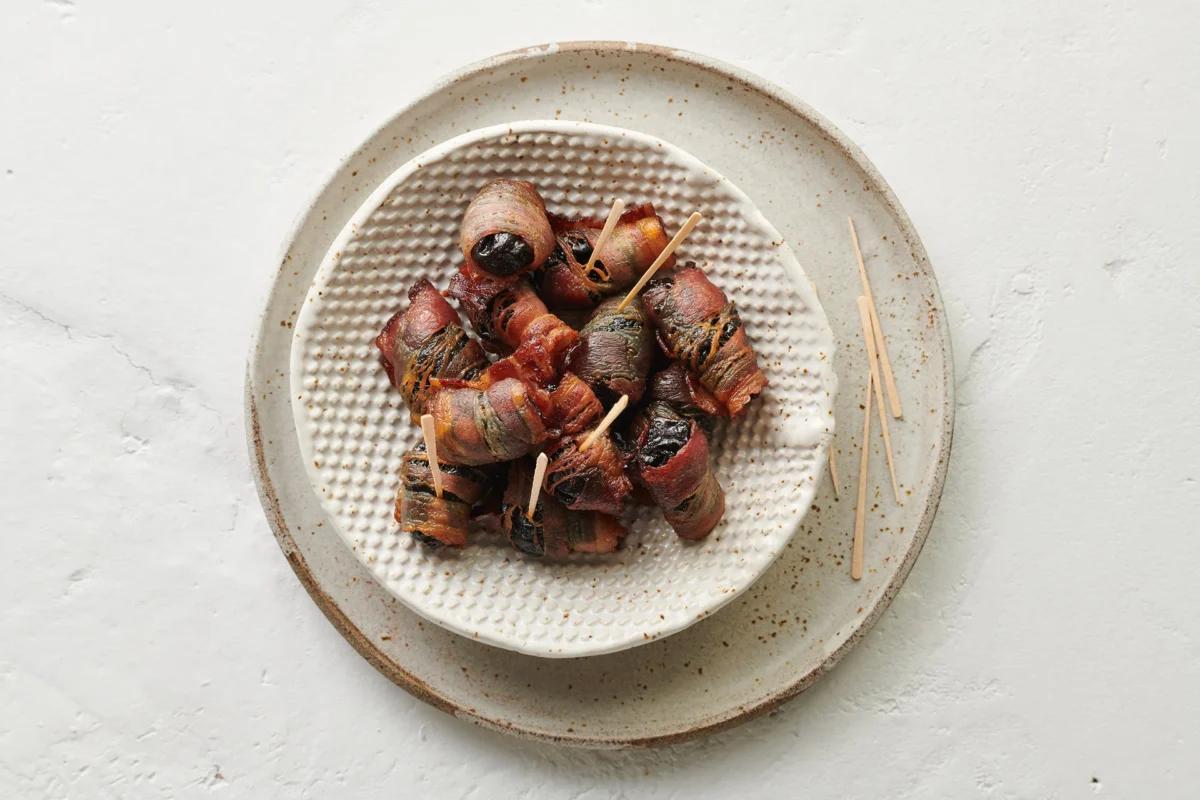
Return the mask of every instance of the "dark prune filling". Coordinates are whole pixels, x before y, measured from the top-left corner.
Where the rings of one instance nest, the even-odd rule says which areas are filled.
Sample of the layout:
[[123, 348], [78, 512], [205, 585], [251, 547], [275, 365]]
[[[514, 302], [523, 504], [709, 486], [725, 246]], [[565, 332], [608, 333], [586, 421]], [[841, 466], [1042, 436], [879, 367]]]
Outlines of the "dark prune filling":
[[512, 545], [515, 549], [532, 556], [543, 556], [545, 552], [544, 547], [543, 529], [539, 521], [540, 513], [535, 513], [535, 520], [530, 521], [520, 507], [512, 507], [508, 515], [511, 521], [509, 538]]
[[477, 264], [490, 273], [501, 276], [514, 275], [531, 265], [534, 255], [533, 248], [519, 235], [506, 232], [498, 232], [484, 236], [477, 241], [472, 249], [472, 257]]
[[437, 549], [442, 547], [444, 543], [434, 537], [415, 531], [414, 530], [411, 534], [413, 538], [425, 546], [431, 549]]
[[569, 246], [573, 256], [579, 264], [586, 264], [592, 255], [593, 249], [591, 244], [584, 235], [576, 232], [568, 232], [562, 235], [561, 239]]
[[556, 484], [553, 489], [555, 496], [569, 507], [576, 501], [587, 483], [586, 475], [575, 475]]
[[690, 438], [691, 432], [691, 420], [685, 420], [656, 417], [651, 422], [645, 443], [639, 453], [639, 459], [645, 466], [654, 467], [661, 466], [674, 457]]

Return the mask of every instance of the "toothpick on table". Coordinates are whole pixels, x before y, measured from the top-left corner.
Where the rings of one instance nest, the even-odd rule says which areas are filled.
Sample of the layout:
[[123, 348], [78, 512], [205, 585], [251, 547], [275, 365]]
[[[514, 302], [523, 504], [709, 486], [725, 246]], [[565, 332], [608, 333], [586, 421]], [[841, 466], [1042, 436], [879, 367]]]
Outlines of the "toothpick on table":
[[839, 479], [836, 458], [835, 440], [831, 438], [829, 451], [828, 466], [832, 482], [835, 498], [840, 499]]
[[869, 371], [866, 389], [865, 408], [862, 439], [860, 445], [861, 451], [854, 533], [851, 562], [851, 578], [859, 581], [862, 577], [865, 528], [865, 517], [867, 497], [867, 484], [870, 448], [870, 435], [872, 408], [873, 372]]
[[606, 430], [607, 430], [628, 404], [629, 399], [627, 395], [622, 395], [611, 408], [599, 424], [582, 442], [579, 447], [579, 452], [584, 452], [592, 446]]
[[528, 519], [532, 521], [534, 517], [544, 477], [548, 463], [548, 457], [544, 452], [539, 454], [536, 460], [529, 503], [526, 515]]
[[440, 499], [443, 494], [443, 478], [437, 454], [433, 414], [423, 414], [420, 420], [426, 447], [428, 460], [434, 482], [435, 494]]
[[585, 273], [592, 269], [598, 257], [600, 250], [611, 234], [624, 211], [625, 205], [623, 200], [618, 199], [613, 202], [612, 208], [592, 249], [592, 253], [585, 267]]
[[858, 303], [863, 333], [874, 390], [889, 473], [896, 502], [902, 504], [895, 473], [893, 452], [888, 421], [883, 405], [883, 397], [880, 379], [878, 354], [875, 345], [869, 312], [868, 302], [865, 297], [858, 297]]
[[632, 301], [658, 270], [668, 259], [702, 219], [702, 215], [698, 212], [694, 212], [675, 235], [618, 306], [616, 310], [620, 312]]
[[898, 419], [903, 417], [901, 403], [880, 321], [860, 246], [856, 229], [852, 219], [848, 217], [848, 224], [865, 295], [869, 304], [872, 334], [875, 340], [882, 368], [884, 385], [886, 389], [892, 416]]

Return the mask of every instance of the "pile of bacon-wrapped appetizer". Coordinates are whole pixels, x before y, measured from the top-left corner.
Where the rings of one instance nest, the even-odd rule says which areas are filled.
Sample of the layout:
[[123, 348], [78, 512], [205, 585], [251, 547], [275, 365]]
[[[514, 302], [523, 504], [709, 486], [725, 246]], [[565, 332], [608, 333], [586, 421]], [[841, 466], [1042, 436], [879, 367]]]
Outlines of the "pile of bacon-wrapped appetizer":
[[[514, 548], [529, 555], [561, 558], [573, 552], [607, 553], [617, 549], [627, 532], [620, 519], [629, 504], [653, 502], [680, 538], [701, 539], [712, 531], [724, 514], [724, 493], [710, 463], [707, 433], [715, 417], [736, 417], [766, 383], [734, 305], [695, 264], [676, 265], [662, 221], [649, 203], [613, 216], [602, 238], [605, 219], [565, 219], [548, 213], [538, 191], [528, 182], [503, 179], [487, 183], [467, 207], [459, 240], [464, 260], [444, 294], [423, 279], [408, 291], [408, 304], [389, 319], [376, 340], [384, 367], [418, 424], [424, 418], [427, 440], [404, 455], [395, 515], [402, 528], [426, 545], [462, 547], [472, 530], [500, 529]], [[662, 269], [630, 303], [625, 295], [658, 260]], [[597, 436], [601, 421], [616, 404], [629, 407]], [[554, 313], [589, 314], [578, 331]], [[539, 491], [534, 491], [534, 456], [546, 455]], [[470, 334], [446, 296], [455, 300], [469, 322]]]

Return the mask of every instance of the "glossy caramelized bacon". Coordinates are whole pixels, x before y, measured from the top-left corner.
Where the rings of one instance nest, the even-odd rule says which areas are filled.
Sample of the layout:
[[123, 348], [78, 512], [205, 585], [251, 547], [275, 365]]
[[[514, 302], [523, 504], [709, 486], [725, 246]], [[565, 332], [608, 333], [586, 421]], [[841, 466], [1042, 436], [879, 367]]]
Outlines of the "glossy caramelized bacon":
[[648, 397], [652, 400], [668, 402], [678, 410], [689, 416], [717, 416], [725, 414], [725, 410], [712, 394], [678, 361], [673, 361], [665, 368], [654, 375], [649, 382]]
[[428, 410], [433, 415], [438, 455], [450, 463], [476, 465], [510, 460], [523, 456], [546, 440], [547, 432], [538, 403], [537, 391], [518, 380], [510, 378], [492, 384], [485, 389], [471, 388], [443, 388], [435, 394]]
[[591, 386], [605, 402], [611, 405], [623, 394], [628, 395], [630, 404], [638, 402], [645, 391], [647, 377], [655, 355], [652, 328], [639, 303], [633, 302], [620, 312], [616, 310], [622, 298], [611, 298], [599, 304], [580, 333], [579, 346], [571, 353], [570, 368]]
[[574, 373], [566, 372], [550, 394], [550, 402], [552, 410], [548, 418], [557, 435], [574, 435], [589, 429], [604, 415], [604, 408], [590, 387]]
[[[540, 294], [551, 308], [590, 308], [606, 297], [633, 285], [664, 249], [670, 238], [664, 230], [662, 221], [651, 204], [644, 204], [625, 211], [600, 250], [591, 270], [585, 269], [605, 220], [601, 218], [568, 219], [551, 215], [550, 219], [558, 245], [535, 275]], [[668, 268], [675, 263], [672, 255], [663, 268]]]
[[656, 401], [650, 404], [635, 422], [630, 436], [636, 447], [638, 477], [662, 510], [666, 521], [682, 539], [702, 539], [710, 533], [724, 514], [724, 493], [712, 469], [706, 435], [697, 421], [684, 416], [668, 404]]
[[395, 517], [402, 529], [427, 546], [434, 547], [446, 546], [461, 547], [465, 545], [471, 521], [471, 509], [489, 490], [489, 476], [483, 470], [439, 461], [443, 484], [442, 498], [437, 497], [425, 447], [422, 442], [403, 456], [400, 473], [401, 483], [396, 502]]
[[513, 281], [501, 281], [464, 264], [451, 280], [447, 294], [457, 300], [483, 344], [495, 352], [508, 353], [528, 342], [528, 347], [538, 350], [559, 371], [569, 352], [578, 341], [578, 333], [556, 316], [550, 313], [526, 278]]
[[737, 416], [748, 402], [766, 386], [767, 379], [758, 366], [756, 356], [747, 338], [736, 307], [702, 270], [690, 263], [668, 276], [651, 281], [642, 292], [642, 304], [649, 318], [655, 323], [662, 347], [668, 355], [684, 363], [725, 408], [729, 416]]
[[507, 277], [527, 272], [541, 265], [557, 245], [548, 219], [543, 199], [530, 182], [500, 178], [484, 185], [469, 205], [462, 220], [459, 243], [464, 259], [477, 269], [496, 276]]
[[390, 380], [400, 391], [415, 421], [427, 410], [432, 380], [439, 379], [475, 380], [488, 365], [487, 358], [477, 342], [471, 339], [459, 325], [459, 316], [430, 282], [423, 279], [413, 284], [408, 293], [409, 305], [391, 317], [375, 341]]
[[580, 445], [604, 415], [604, 408], [586, 383], [571, 373], [566, 373], [559, 385], [550, 396], [552, 408], [551, 421], [559, 436], [546, 449], [548, 464], [543, 486], [569, 509], [600, 511], [611, 514], [620, 514], [626, 497], [632, 492], [632, 485], [625, 473], [626, 457], [615, 446], [608, 432], [598, 437], [586, 451], [580, 451]]
[[528, 504], [532, 486], [533, 467], [526, 458], [512, 465], [502, 503], [501, 526], [513, 548], [532, 556], [561, 559], [573, 552], [608, 553], [615, 551], [627, 532], [616, 518], [601, 513], [568, 511], [553, 495], [546, 492], [541, 494], [532, 520], [527, 517]]

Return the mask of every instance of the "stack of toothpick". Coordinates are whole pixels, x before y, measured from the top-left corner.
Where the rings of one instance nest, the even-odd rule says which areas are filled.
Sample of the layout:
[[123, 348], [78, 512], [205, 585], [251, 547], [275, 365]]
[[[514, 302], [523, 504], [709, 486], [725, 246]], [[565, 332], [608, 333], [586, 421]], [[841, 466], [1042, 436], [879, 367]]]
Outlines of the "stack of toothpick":
[[[863, 287], [863, 295], [859, 297], [857, 303], [868, 365], [865, 386], [863, 433], [861, 442], [857, 497], [851, 563], [851, 576], [855, 581], [862, 578], [867, 505], [867, 485], [869, 466], [872, 406], [877, 412], [894, 499], [897, 504], [902, 504], [896, 472], [888, 415], [896, 419], [902, 419], [902, 407], [878, 313], [853, 220], [848, 219], [849, 229]], [[837, 495], [837, 480], [836, 467], [831, 448], [830, 466]]]

